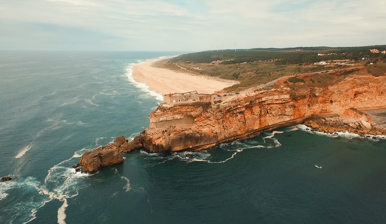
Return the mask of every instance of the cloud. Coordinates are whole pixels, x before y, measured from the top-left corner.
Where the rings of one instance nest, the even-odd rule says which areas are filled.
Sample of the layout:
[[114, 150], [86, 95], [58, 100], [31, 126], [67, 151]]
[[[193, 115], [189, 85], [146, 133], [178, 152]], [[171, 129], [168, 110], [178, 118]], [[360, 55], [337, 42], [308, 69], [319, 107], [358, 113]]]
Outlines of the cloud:
[[375, 0], [362, 1], [354, 0], [313, 0], [274, 0], [266, 1], [244, 0], [213, 0], [209, 1], [199, 0], [194, 1], [180, 0], [70, 0], [20, 0], [18, 1], [1, 1], [0, 6], [0, 44], [0, 49], [41, 49], [46, 50], [67, 49], [72, 48], [78, 50], [86, 49], [105, 50], [181, 50], [196, 51], [217, 48], [234, 48], [271, 47], [306, 46], [318, 46], [322, 45], [337, 46], [384, 44], [384, 38], [386, 30], [382, 28], [386, 21], [386, 17], [382, 10], [386, 8], [386, 2]]

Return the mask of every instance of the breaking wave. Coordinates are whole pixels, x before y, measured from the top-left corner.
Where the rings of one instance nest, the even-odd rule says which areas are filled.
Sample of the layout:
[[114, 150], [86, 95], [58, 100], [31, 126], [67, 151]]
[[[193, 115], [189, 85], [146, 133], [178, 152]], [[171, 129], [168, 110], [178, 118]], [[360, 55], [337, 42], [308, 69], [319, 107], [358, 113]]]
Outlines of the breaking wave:
[[166, 156], [161, 153], [150, 153], [141, 150], [140, 153], [148, 156], [149, 161], [150, 160], [160, 161], [153, 166], [155, 166], [174, 160], [182, 161], [188, 163], [198, 162], [202, 162], [210, 164], [220, 164], [225, 163], [235, 158], [237, 154], [241, 153], [245, 150], [250, 149], [261, 149], [265, 148], [268, 149], [280, 147], [282, 145], [277, 139], [273, 137], [275, 134], [284, 133], [280, 131], [274, 131], [268, 136], [261, 139], [262, 142], [256, 141], [251, 140], [242, 142], [237, 140], [229, 143], [223, 143], [218, 146], [218, 148], [226, 152], [231, 153], [230, 156], [224, 159], [216, 159], [213, 155], [214, 149], [209, 150], [197, 151], [190, 151], [174, 152]]
[[139, 63], [129, 63], [129, 64], [126, 68], [125, 76], [126, 76], [129, 82], [130, 82], [136, 87], [142, 91], [148, 94], [153, 97], [154, 97], [159, 101], [163, 101], [163, 96], [155, 91], [151, 90], [146, 84], [138, 82], [134, 79], [133, 74], [133, 67], [138, 64], [142, 62], [140, 61], [137, 62]]
[[[77, 196], [80, 189], [87, 187], [89, 185], [84, 181], [84, 178], [89, 176], [92, 174], [85, 174], [77, 172], [71, 166], [76, 163], [74, 159], [80, 158], [82, 154], [90, 150], [85, 148], [84, 148], [75, 152], [72, 157], [57, 164], [49, 169], [43, 183], [37, 180], [33, 177], [22, 178], [18, 179], [17, 177], [11, 181], [2, 183], [0, 186], [0, 201], [8, 197], [20, 197], [23, 205], [16, 209], [14, 207], [10, 208], [6, 207], [4, 209], [5, 212], [9, 213], [8, 216], [12, 217], [12, 222], [22, 223], [21, 219], [25, 219], [25, 214], [29, 211], [29, 220], [23, 223], [28, 223], [36, 219], [36, 212], [47, 203], [53, 200], [58, 200], [63, 202], [62, 206], [58, 209], [58, 223], [65, 223], [66, 216], [65, 211], [68, 206], [67, 199], [72, 198]], [[26, 195], [30, 195], [27, 198]]]

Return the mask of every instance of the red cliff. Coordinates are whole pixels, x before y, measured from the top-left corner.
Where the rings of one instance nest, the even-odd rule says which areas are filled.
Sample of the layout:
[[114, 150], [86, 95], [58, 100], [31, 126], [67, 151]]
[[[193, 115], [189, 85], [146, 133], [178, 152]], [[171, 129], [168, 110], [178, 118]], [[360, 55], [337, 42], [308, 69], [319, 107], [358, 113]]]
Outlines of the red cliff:
[[[177, 151], [188, 149], [200, 150], [212, 147], [221, 143], [231, 141], [235, 139], [244, 139], [254, 137], [265, 131], [302, 122], [312, 115], [321, 115], [336, 114], [348, 118], [351, 112], [343, 113], [347, 108], [354, 108], [361, 110], [372, 110], [386, 108], [386, 77], [375, 77], [368, 74], [364, 68], [340, 69], [329, 73], [305, 74], [300, 76], [281, 79], [273, 84], [272, 90], [263, 90], [268, 88], [256, 88], [237, 93], [212, 95], [210, 99], [200, 100], [196, 95], [187, 97], [174, 103], [170, 99], [149, 115], [150, 123], [149, 127], [145, 130], [129, 144], [129, 149], [143, 147], [152, 152]], [[363, 125], [368, 125], [369, 120], [363, 119]]]
[[268, 84], [249, 89], [245, 91], [234, 93], [221, 92], [211, 95], [194, 92], [179, 94], [165, 95], [163, 104], [149, 115], [150, 123], [149, 128], [141, 132], [133, 141], [129, 142], [122, 136], [116, 139], [113, 143], [98, 148], [83, 155], [80, 163], [74, 167], [87, 172], [95, 172], [102, 167], [123, 162], [122, 152], [128, 152], [134, 149], [143, 147], [151, 152], [180, 151], [188, 149], [199, 150], [209, 148], [224, 142], [228, 142], [237, 139], [246, 139], [260, 135], [264, 131], [271, 130], [304, 122], [312, 127], [326, 132], [341, 131], [354, 131], [360, 134], [380, 134], [385, 133], [386, 125], [374, 126], [369, 116], [360, 110], [374, 110], [386, 108], [386, 76], [375, 77], [367, 73], [365, 68], [350, 68], [321, 73], [307, 74], [279, 79]]

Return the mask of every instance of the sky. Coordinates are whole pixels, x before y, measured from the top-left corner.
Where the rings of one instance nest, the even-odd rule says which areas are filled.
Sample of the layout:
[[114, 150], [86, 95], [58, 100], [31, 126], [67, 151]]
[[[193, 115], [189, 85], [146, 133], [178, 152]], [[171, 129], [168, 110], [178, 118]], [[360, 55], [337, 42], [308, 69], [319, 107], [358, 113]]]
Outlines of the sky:
[[0, 50], [76, 50], [99, 51], [185, 51], [190, 52], [221, 49], [239, 49], [267, 47], [333, 46], [361, 46], [386, 44], [386, 1], [382, 0], [237, 0], [48, 0], [0, 0]]

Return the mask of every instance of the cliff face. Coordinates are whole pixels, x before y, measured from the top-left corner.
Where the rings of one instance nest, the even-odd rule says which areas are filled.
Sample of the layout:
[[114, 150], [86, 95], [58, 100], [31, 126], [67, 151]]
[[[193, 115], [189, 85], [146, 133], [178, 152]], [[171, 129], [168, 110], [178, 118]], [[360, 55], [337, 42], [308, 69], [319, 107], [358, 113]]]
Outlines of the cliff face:
[[260, 89], [250, 90], [226, 96], [215, 102], [195, 102], [171, 106], [166, 104], [162, 105], [149, 115], [150, 123], [149, 128], [145, 130], [129, 144], [128, 149], [143, 147], [152, 152], [177, 151], [188, 149], [200, 150], [212, 147], [220, 143], [238, 139], [244, 139], [254, 137], [267, 130], [303, 122], [307, 118], [315, 114], [320, 115], [333, 114], [342, 115], [346, 108], [355, 108], [362, 110], [370, 110], [386, 108], [386, 77], [374, 77], [366, 73], [365, 69], [353, 69], [323, 74], [308, 74], [296, 77], [296, 80], [291, 82], [291, 78], [283, 79], [275, 83], [273, 90], [264, 90]]

